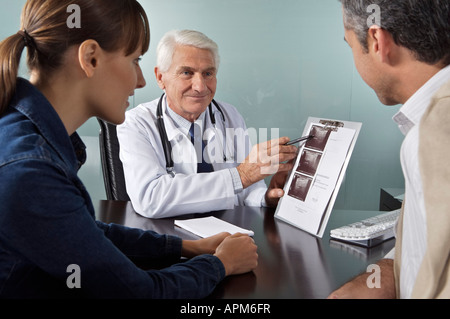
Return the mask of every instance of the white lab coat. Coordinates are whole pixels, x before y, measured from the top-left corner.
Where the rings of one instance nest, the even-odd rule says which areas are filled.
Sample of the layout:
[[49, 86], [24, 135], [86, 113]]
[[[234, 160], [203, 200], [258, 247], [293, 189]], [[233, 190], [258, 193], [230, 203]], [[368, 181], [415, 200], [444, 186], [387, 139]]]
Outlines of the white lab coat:
[[[251, 149], [251, 143], [247, 134], [226, 135], [226, 143], [224, 138], [216, 139], [216, 135], [224, 136], [224, 132], [247, 132], [244, 120], [237, 110], [231, 105], [221, 102], [219, 104], [225, 117], [225, 123], [217, 108], [213, 105], [217, 127], [214, 131], [207, 108], [204, 124], [204, 137], [207, 137], [207, 145], [215, 146], [216, 161], [213, 161], [214, 172], [205, 174], [197, 174], [197, 156], [193, 145], [188, 137], [179, 130], [166, 111], [167, 103], [165, 97], [162, 105], [164, 123], [168, 138], [172, 146], [172, 155], [174, 163], [174, 176], [166, 172], [166, 162], [159, 132], [156, 123], [156, 112], [159, 99], [140, 105], [126, 112], [126, 121], [117, 127], [117, 133], [120, 145], [120, 158], [123, 164], [127, 191], [136, 212], [146, 217], [155, 218], [162, 218], [194, 213], [202, 213], [233, 208], [235, 206], [264, 206], [264, 197], [267, 187], [263, 180], [236, 194], [229, 168], [238, 166], [246, 157]], [[223, 160], [223, 147], [227, 150], [227, 162]], [[239, 130], [226, 130], [226, 128], [231, 128]]]

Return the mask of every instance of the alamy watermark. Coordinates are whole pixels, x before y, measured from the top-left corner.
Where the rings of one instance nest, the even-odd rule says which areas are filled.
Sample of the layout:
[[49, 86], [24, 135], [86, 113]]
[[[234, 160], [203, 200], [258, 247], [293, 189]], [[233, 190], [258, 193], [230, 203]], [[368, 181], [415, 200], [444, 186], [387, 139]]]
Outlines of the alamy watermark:
[[68, 17], [66, 21], [67, 27], [70, 29], [78, 28], [77, 29], [81, 28], [81, 9], [79, 5], [75, 4], [72, 4], [67, 7], [67, 13], [71, 13]]
[[372, 4], [367, 7], [367, 13], [371, 13], [367, 19], [367, 25], [369, 28], [373, 26], [374, 25], [381, 26], [381, 9], [379, 5], [375, 4]]
[[381, 270], [380, 266], [375, 264], [372, 264], [367, 267], [367, 273], [371, 273], [366, 280], [366, 284], [369, 289], [372, 289], [377, 288], [377, 289], [381, 288]]
[[81, 269], [79, 265], [75, 264], [72, 264], [67, 267], [66, 272], [70, 274], [66, 280], [66, 284], [69, 289], [72, 289], [77, 288], [77, 289], [81, 288]]
[[[197, 163], [204, 161], [211, 164], [217, 164], [232, 163], [239, 164], [245, 162], [255, 164], [255, 163], [264, 164], [261, 168], [261, 173], [269, 175], [276, 173], [278, 164], [280, 164], [279, 157], [280, 145], [269, 147], [267, 141], [277, 141], [280, 137], [279, 128], [273, 128], [269, 129], [265, 128], [231, 128], [217, 129], [212, 127], [205, 130], [202, 136], [198, 131], [200, 128], [195, 125], [194, 134], [195, 138], [193, 142], [195, 153], [190, 153], [186, 151], [186, 136], [180, 132], [174, 139], [175, 142], [172, 148], [172, 158], [174, 163], [179, 165]], [[251, 148], [252, 143], [254, 145], [258, 144], [258, 149], [256, 152], [255, 147]]]

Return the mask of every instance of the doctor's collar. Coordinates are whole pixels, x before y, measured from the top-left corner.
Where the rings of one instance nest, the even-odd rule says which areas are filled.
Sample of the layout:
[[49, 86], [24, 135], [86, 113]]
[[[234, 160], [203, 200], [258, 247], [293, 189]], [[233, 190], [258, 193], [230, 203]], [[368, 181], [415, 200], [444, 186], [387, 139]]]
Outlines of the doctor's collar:
[[[168, 105], [166, 100], [166, 113], [173, 121], [177, 127], [183, 130], [186, 134], [188, 133], [191, 126], [192, 122], [191, 122], [175, 112]], [[203, 130], [206, 113], [208, 109], [206, 109], [199, 117], [194, 123], [198, 124], [202, 130]]]

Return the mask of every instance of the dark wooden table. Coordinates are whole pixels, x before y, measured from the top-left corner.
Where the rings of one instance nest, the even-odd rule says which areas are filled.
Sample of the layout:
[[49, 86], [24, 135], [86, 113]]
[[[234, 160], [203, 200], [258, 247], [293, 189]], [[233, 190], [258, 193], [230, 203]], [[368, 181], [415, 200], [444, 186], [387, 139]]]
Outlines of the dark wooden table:
[[[254, 239], [258, 247], [259, 265], [253, 272], [243, 275], [227, 277], [217, 288], [209, 298], [242, 299], [274, 299], [325, 298], [334, 290], [358, 274], [366, 271], [368, 265], [375, 263], [393, 248], [396, 240], [392, 239], [370, 249], [338, 242], [330, 239], [328, 230], [381, 213], [377, 211], [355, 211], [333, 210], [323, 238], [318, 238], [275, 218], [273, 209], [245, 207], [236, 207], [236, 209], [199, 215], [191, 215], [175, 218], [180, 219], [201, 217], [212, 215], [234, 224], [255, 231]], [[174, 226], [174, 218], [164, 219], [150, 219], [142, 217], [136, 213], [130, 202], [100, 201], [96, 203], [96, 213], [98, 219], [108, 223], [115, 223], [138, 228], [156, 231], [160, 233], [177, 235], [185, 239], [194, 239], [198, 237]]]

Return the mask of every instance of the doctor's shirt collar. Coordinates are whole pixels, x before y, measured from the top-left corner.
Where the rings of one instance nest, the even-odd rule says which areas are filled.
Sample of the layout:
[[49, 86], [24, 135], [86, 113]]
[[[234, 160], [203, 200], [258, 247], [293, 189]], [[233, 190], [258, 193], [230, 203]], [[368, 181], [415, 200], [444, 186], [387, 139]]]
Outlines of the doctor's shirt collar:
[[[164, 99], [164, 104], [166, 108], [166, 115], [173, 120], [174, 123], [177, 128], [182, 131], [184, 135], [189, 136], [189, 131], [192, 123], [173, 111], [169, 106], [168, 107], [166, 96]], [[205, 115], [208, 109], [208, 107], [199, 117], [195, 122], [200, 128], [202, 133], [204, 130]]]

